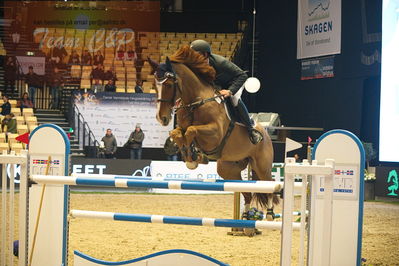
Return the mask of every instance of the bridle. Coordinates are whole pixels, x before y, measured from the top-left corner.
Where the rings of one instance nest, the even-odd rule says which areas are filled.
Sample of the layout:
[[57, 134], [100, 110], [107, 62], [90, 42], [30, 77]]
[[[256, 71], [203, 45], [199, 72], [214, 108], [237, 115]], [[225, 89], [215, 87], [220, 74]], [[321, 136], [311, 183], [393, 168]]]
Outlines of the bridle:
[[164, 102], [173, 104], [175, 103], [175, 99], [177, 92], [178, 89], [181, 94], [181, 89], [178, 82], [176, 74], [172, 72], [165, 72], [163, 77], [160, 77], [155, 74], [157, 73], [154, 74], [155, 78], [155, 80], [158, 91], [160, 86], [162, 89], [162, 85], [168, 80], [172, 79], [173, 81], [173, 94], [171, 98], [172, 99], [157, 98], [157, 102]]

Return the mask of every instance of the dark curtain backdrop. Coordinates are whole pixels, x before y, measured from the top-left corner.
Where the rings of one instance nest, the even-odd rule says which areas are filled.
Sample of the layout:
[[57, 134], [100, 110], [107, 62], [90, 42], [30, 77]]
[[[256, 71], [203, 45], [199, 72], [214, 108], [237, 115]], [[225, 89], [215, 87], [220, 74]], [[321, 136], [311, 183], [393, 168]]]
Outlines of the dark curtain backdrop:
[[296, 60], [297, 18], [297, 1], [257, 1], [257, 27], [259, 31], [259, 77], [263, 86], [255, 105], [250, 106], [251, 111], [269, 111], [276, 112], [281, 115], [282, 123], [288, 126], [313, 126], [328, 129], [340, 128], [350, 130], [366, 141], [372, 141], [376, 144], [377, 140], [379, 101], [379, 90], [380, 62], [378, 62], [381, 49], [380, 37], [381, 29], [381, 1], [373, 0], [356, 0], [352, 1], [342, 1], [342, 25], [341, 54], [335, 56], [335, 78], [300, 81], [300, 60]]

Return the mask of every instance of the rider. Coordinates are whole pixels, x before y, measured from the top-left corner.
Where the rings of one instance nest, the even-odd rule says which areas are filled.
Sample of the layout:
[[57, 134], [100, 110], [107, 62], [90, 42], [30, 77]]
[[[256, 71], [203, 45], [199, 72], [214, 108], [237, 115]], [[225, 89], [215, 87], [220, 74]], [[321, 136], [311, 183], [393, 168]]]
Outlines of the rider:
[[[216, 70], [216, 78], [214, 82], [216, 86], [220, 87], [219, 93], [226, 98], [228, 98], [236, 93], [243, 85], [248, 77], [246, 73], [232, 62], [221, 56], [213, 53], [211, 53], [211, 48], [209, 43], [203, 40], [196, 40], [191, 43], [190, 48], [202, 54], [207, 59], [209, 64]], [[246, 107], [241, 98], [235, 108], [241, 121], [246, 127], [248, 130], [250, 141], [254, 144], [259, 143], [263, 138], [262, 134], [254, 128]]]

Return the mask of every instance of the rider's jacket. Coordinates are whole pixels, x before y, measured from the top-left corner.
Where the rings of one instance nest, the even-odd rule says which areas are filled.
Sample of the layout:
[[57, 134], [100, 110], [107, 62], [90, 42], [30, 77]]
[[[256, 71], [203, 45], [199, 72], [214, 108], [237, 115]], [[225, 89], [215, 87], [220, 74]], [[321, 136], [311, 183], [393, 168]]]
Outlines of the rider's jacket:
[[245, 72], [232, 62], [225, 58], [219, 55], [215, 54], [211, 54], [209, 58], [209, 63], [216, 71], [216, 78], [214, 81], [215, 85], [216, 85], [222, 89], [228, 89], [234, 94], [239, 90], [249, 76]]

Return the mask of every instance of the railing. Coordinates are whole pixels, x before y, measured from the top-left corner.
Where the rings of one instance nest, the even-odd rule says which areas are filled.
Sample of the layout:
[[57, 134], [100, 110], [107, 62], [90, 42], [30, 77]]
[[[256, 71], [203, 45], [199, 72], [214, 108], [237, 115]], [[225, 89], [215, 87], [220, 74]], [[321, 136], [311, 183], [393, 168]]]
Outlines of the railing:
[[85, 150], [86, 157], [97, 157], [97, 153], [99, 146], [100, 148], [100, 143], [97, 141], [95, 136], [91, 130], [88, 124], [84, 119], [83, 115], [81, 114], [79, 109], [73, 101], [73, 99], [71, 96], [71, 107], [69, 111], [69, 121], [70, 125], [74, 130], [74, 134], [79, 144], [79, 149]]

